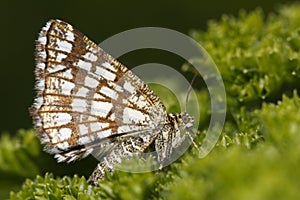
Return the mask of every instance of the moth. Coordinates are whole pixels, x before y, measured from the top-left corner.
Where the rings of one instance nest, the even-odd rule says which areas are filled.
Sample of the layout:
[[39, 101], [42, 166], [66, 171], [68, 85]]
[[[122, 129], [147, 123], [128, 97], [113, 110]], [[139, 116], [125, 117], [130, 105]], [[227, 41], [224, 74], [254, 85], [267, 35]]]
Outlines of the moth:
[[100, 161], [94, 171], [88, 179], [89, 183], [97, 185], [99, 180], [104, 179], [105, 172], [113, 173], [115, 166], [125, 160], [142, 153], [153, 144], [157, 153], [157, 161], [161, 168], [171, 155], [174, 148], [182, 142], [180, 134], [183, 130], [191, 128], [194, 122], [193, 118], [186, 112], [168, 114], [165, 107], [157, 95], [140, 79], [123, 65], [99, 47], [80, 32], [67, 23], [60, 20], [50, 20], [42, 29], [36, 42], [36, 50], [35, 87], [37, 94], [31, 109], [32, 118], [42, 144], [47, 152], [54, 155], [58, 162], [71, 162], [85, 157], [91, 154], [95, 155]]

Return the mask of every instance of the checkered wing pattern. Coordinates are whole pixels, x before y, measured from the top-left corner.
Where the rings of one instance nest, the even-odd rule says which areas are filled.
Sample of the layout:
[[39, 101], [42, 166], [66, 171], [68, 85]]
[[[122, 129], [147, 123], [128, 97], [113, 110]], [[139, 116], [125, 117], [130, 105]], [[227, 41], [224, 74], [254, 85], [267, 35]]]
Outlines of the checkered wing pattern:
[[86, 156], [93, 152], [98, 155], [104, 155], [121, 143], [119, 138], [130, 137], [134, 138], [138, 135], [147, 135], [146, 141], [135, 143], [141, 151], [147, 148], [147, 144], [154, 140], [161, 125], [165, 123], [167, 115], [165, 108], [159, 99], [148, 86], [124, 66], [114, 59], [81, 33], [68, 24], [59, 20], [50, 20], [40, 33], [36, 47], [36, 84], [37, 96], [32, 107], [32, 115], [42, 143], [45, 144], [45, 150], [55, 156], [59, 162], [70, 162]]

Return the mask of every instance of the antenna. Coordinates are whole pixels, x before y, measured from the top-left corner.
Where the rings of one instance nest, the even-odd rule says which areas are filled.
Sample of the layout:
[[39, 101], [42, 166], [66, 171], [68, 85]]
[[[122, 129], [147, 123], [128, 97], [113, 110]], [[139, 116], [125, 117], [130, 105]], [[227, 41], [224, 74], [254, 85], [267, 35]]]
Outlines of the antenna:
[[[192, 84], [193, 84], [197, 76], [196, 72], [193, 77], [189, 86], [186, 98], [185, 111], [186, 113], [187, 109], [188, 99], [191, 92], [193, 88], [192, 89]], [[192, 142], [193, 146], [197, 149], [200, 154], [200, 151], [201, 153], [200, 148], [195, 142], [194, 139], [188, 131], [186, 131], [186, 133]]]
[[187, 112], [187, 107], [189, 95], [193, 88], [192, 89], [192, 84], [193, 84], [197, 76], [197, 74], [194, 74], [194, 75], [189, 86], [186, 98], [185, 103], [185, 112]]

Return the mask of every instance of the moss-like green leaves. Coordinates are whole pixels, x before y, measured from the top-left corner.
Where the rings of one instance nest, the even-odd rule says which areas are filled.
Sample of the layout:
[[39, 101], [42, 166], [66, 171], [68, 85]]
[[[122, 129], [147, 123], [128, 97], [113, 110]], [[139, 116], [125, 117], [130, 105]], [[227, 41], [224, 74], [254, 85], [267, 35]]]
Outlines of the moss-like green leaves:
[[[80, 174], [73, 176], [60, 178], [59, 169], [67, 167], [55, 163], [51, 165], [53, 174], [43, 174], [41, 169], [45, 170], [45, 166], [37, 161], [41, 159], [41, 148], [32, 131], [21, 131], [15, 138], [4, 134], [0, 139], [0, 175], [10, 182], [9, 175], [22, 178], [28, 177], [18, 193], [16, 188], [10, 195], [10, 199], [192, 199], [300, 199], [300, 172], [299, 168], [300, 158], [300, 101], [298, 93], [300, 84], [300, 4], [281, 7], [276, 14], [265, 14], [259, 9], [249, 13], [243, 11], [236, 17], [225, 15], [218, 21], [210, 21], [207, 32], [193, 31], [192, 36], [208, 51], [219, 68], [224, 81], [227, 93], [228, 113], [223, 131], [215, 148], [205, 159], [198, 159], [196, 149], [191, 147], [178, 161], [160, 171], [138, 174], [117, 171], [112, 175], [107, 175], [106, 179], [97, 187], [88, 185], [84, 177], [78, 178], [88, 172], [87, 168], [92, 168], [96, 165], [86, 165], [78, 171], [69, 174]], [[209, 94], [205, 91], [197, 91], [198, 101], [201, 106], [199, 135], [194, 140], [200, 145], [205, 135], [210, 116]], [[166, 104], [170, 106], [172, 111], [177, 109], [173, 98], [170, 94]], [[1, 181], [3, 188], [7, 188]], [[126, 163], [130, 168], [130, 162]]]
[[50, 199], [54, 200], [59, 199], [66, 199], [70, 200], [81, 199], [98, 199], [97, 197], [100, 189], [94, 188], [86, 183], [85, 177], [79, 178], [76, 174], [73, 178], [67, 177], [54, 179], [52, 174], [46, 174], [45, 177], [38, 176], [34, 181], [27, 179], [23, 185], [21, 191], [17, 193], [11, 193], [10, 198], [13, 199]]
[[[278, 12], [283, 15], [275, 15], [265, 16], [260, 9], [248, 14], [242, 10], [237, 18], [230, 16], [224, 15], [220, 22], [211, 21], [206, 32], [193, 31], [192, 34], [199, 43], [203, 45], [213, 58], [220, 70], [226, 86], [227, 94], [234, 98], [239, 102], [243, 103], [247, 102], [260, 104], [260, 100], [278, 98], [282, 92], [286, 92], [292, 88], [299, 88], [299, 82], [300, 68], [299, 63], [300, 59], [299, 54], [299, 48], [300, 28], [294, 24], [300, 24], [300, 19], [296, 13], [297, 9], [299, 13], [299, 5], [294, 5], [290, 7], [285, 7]], [[288, 13], [289, 8], [293, 11]]]
[[35, 157], [39, 156], [41, 146], [35, 134], [35, 131], [28, 131], [20, 130], [17, 135], [17, 137], [11, 137], [7, 134], [2, 134], [0, 138], [0, 174], [5, 174], [3, 173], [24, 177], [33, 177], [40, 172], [39, 170], [34, 162]]

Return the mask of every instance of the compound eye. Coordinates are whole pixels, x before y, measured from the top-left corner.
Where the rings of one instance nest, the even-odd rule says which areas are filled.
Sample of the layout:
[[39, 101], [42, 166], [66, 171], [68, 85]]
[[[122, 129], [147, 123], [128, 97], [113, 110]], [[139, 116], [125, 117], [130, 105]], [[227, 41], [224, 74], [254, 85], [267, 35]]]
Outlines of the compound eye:
[[185, 113], [181, 115], [181, 120], [182, 118], [183, 123], [188, 123], [190, 120], [189, 115], [188, 117]]
[[192, 117], [190, 116], [186, 113], [181, 113], [182, 118], [181, 116], [181, 118], [184, 125], [185, 123], [186, 127], [192, 127], [193, 126], [193, 122], [194, 122]]

